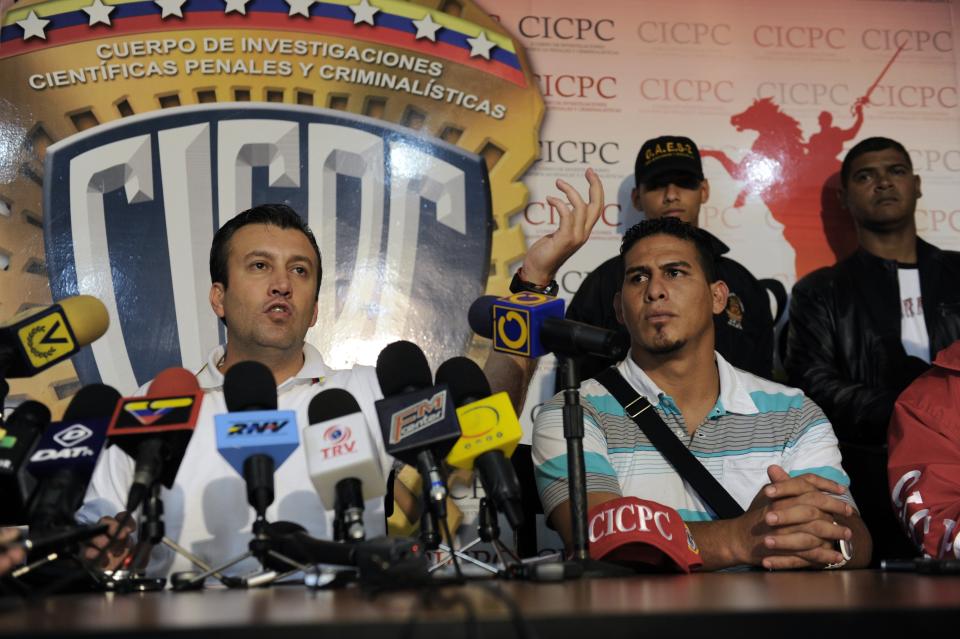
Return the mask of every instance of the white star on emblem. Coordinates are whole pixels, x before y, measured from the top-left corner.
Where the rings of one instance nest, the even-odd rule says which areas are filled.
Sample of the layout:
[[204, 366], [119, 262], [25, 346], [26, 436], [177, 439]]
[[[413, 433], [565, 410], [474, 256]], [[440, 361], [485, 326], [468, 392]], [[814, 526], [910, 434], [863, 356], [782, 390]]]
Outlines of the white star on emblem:
[[427, 38], [431, 41], [436, 42], [436, 34], [442, 27], [442, 26], [433, 21], [431, 15], [428, 13], [423, 19], [413, 21], [413, 23], [417, 29], [415, 39]]
[[87, 13], [89, 17], [89, 26], [93, 26], [100, 23], [111, 26], [111, 21], [109, 16], [116, 7], [104, 5], [102, 0], [96, 0], [89, 6], [82, 9]]
[[288, 16], [293, 16], [298, 14], [308, 18], [310, 17], [309, 9], [316, 0], [285, 0], [289, 6]]
[[490, 52], [496, 45], [496, 44], [487, 39], [485, 34], [482, 30], [476, 38], [467, 38], [467, 41], [471, 47], [470, 57], [481, 56], [488, 60], [490, 59]]
[[182, 7], [188, 0], [154, 0], [154, 3], [162, 9], [161, 19], [165, 19], [169, 16], [173, 15], [183, 19]]
[[359, 4], [350, 7], [354, 14], [354, 24], [366, 23], [375, 26], [374, 19], [374, 15], [381, 9], [371, 6], [367, 0], [362, 0]]
[[225, 13], [236, 12], [246, 15], [246, 5], [251, 0], [225, 0], [226, 4]]
[[27, 18], [16, 22], [24, 31], [23, 39], [26, 40], [32, 37], [37, 37], [45, 40], [46, 36], [44, 30], [51, 20], [42, 19], [37, 16], [35, 11], [31, 10]]

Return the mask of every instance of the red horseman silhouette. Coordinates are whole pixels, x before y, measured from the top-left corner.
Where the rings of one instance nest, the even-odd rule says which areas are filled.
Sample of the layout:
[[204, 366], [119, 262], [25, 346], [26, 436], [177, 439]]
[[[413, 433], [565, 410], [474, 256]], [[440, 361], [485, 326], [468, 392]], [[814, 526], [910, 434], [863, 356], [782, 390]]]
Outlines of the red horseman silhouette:
[[819, 267], [831, 264], [849, 254], [856, 246], [855, 229], [848, 213], [840, 208], [837, 192], [841, 162], [838, 158], [845, 142], [855, 137], [863, 122], [863, 109], [866, 99], [861, 97], [854, 105], [855, 121], [851, 127], [844, 129], [833, 126], [831, 113], [820, 113], [820, 129], [805, 144], [799, 122], [785, 112], [770, 98], [756, 99], [749, 108], [731, 117], [731, 123], [738, 131], [753, 130], [759, 133], [746, 156], [737, 164], [721, 151], [703, 150], [702, 156], [716, 158], [731, 176], [744, 184], [734, 203], [737, 208], [742, 207], [750, 194], [758, 194], [776, 220], [784, 225], [784, 238], [795, 250], [795, 266], [797, 278]]
[[820, 113], [819, 120], [820, 130], [804, 142], [799, 122], [785, 112], [770, 98], [757, 99], [744, 111], [731, 117], [731, 123], [738, 131], [753, 130], [759, 133], [745, 157], [737, 164], [724, 153], [716, 150], [703, 150], [702, 156], [716, 158], [731, 176], [744, 184], [734, 203], [737, 208], [742, 207], [750, 194], [758, 194], [777, 221], [784, 225], [784, 238], [794, 248], [796, 277], [800, 277], [819, 267], [832, 264], [851, 253], [857, 246], [855, 229], [848, 213], [842, 209], [838, 198], [840, 161], [843, 144], [856, 136], [864, 121], [863, 107], [869, 103], [869, 98], [906, 45], [900, 45], [863, 96], [856, 100], [851, 110], [856, 120], [847, 130], [833, 126], [833, 115], [826, 111]]

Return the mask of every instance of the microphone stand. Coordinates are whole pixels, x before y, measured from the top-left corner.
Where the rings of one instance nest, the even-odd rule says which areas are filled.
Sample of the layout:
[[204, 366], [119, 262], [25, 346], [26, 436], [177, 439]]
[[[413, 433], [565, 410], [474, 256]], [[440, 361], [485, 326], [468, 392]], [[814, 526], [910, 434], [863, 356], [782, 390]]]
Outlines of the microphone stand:
[[[267, 507], [274, 501], [274, 463], [272, 458], [263, 454], [255, 454], [245, 460], [243, 476], [247, 485], [248, 501], [254, 508], [256, 515], [252, 528], [253, 538], [249, 543], [247, 551], [214, 569], [209, 569], [191, 579], [176, 584], [175, 589], [182, 590], [194, 588], [208, 577], [219, 573], [251, 557], [255, 557], [261, 564], [262, 570], [239, 579], [231, 577], [224, 579], [221, 575], [220, 580], [229, 587], [255, 587], [264, 586], [301, 571], [308, 572], [309, 567], [299, 563], [271, 548], [271, 540], [267, 532], [269, 524], [265, 516]], [[291, 569], [281, 573], [268, 567], [267, 562], [271, 558], [287, 566]]]
[[[493, 501], [486, 496], [480, 499], [480, 506], [478, 516], [478, 537], [473, 540], [458, 550], [453, 549], [445, 544], [440, 543], [439, 548], [448, 553], [447, 557], [439, 561], [427, 570], [432, 573], [438, 570], [452, 561], [455, 556], [479, 567], [495, 575], [499, 575], [503, 570], [507, 570], [521, 563], [519, 559], [500, 539], [499, 514]], [[482, 542], [491, 544], [503, 569], [475, 558], [467, 554], [467, 550]], [[512, 562], [507, 561], [512, 558]]]
[[[162, 544], [189, 561], [200, 570], [218, 578], [223, 584], [229, 586], [231, 578], [224, 575], [218, 570], [214, 570], [204, 561], [181, 546], [165, 534], [164, 507], [161, 495], [162, 485], [158, 480], [151, 484], [141, 510], [142, 518], [140, 539], [133, 552], [132, 572], [115, 574], [113, 581], [120, 589], [143, 590], [143, 585], [148, 584], [141, 575], [149, 562], [151, 551], [157, 544]], [[202, 585], [202, 579], [197, 585]], [[129, 582], [126, 587], [123, 582]]]
[[559, 363], [559, 372], [564, 399], [562, 411], [564, 436], [567, 444], [568, 490], [572, 524], [573, 554], [572, 559], [564, 562], [563, 578], [577, 578], [620, 577], [635, 574], [631, 569], [590, 558], [588, 536], [586, 475], [583, 448], [584, 427], [583, 410], [580, 400], [579, 359], [554, 351]]

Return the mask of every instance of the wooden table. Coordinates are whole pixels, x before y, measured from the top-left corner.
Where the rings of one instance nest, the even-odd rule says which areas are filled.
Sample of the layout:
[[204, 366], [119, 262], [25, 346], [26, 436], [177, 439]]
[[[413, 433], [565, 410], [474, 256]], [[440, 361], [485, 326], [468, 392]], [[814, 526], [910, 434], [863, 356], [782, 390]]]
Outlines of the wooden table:
[[[534, 636], [540, 639], [575, 638], [663, 637], [752, 636], [774, 639], [785, 637], [860, 637], [867, 633], [885, 637], [903, 633], [904, 637], [953, 636], [960, 625], [960, 578], [871, 571], [708, 574], [681, 576], [642, 576], [626, 579], [575, 581], [553, 584], [498, 582], [494, 585], [515, 601]], [[0, 614], [0, 636], [201, 637], [205, 639], [331, 637], [349, 639], [408, 636], [417, 637], [469, 637], [464, 605], [424, 607], [419, 592], [392, 592], [370, 599], [357, 589], [311, 592], [302, 587], [284, 586], [258, 590], [212, 590], [185, 593], [163, 592], [125, 595], [108, 594], [63, 595], [30, 604], [7, 602]], [[483, 585], [447, 587], [425, 598], [435, 602], [440, 596], [465, 598], [476, 612], [481, 637], [506, 639], [518, 636], [506, 605]], [[416, 624], [409, 625], [416, 610]]]

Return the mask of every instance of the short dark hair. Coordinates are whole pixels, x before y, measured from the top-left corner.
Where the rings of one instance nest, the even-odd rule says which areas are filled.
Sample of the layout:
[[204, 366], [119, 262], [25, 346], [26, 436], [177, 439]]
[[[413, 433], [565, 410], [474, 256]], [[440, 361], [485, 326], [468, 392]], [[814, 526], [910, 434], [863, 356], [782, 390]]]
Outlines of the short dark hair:
[[235, 232], [244, 226], [252, 224], [262, 224], [274, 226], [283, 229], [297, 229], [306, 236], [315, 252], [317, 260], [317, 284], [316, 297], [319, 298], [319, 290], [322, 274], [321, 255], [314, 234], [296, 211], [287, 205], [269, 203], [256, 206], [240, 213], [223, 225], [214, 236], [211, 247], [209, 263], [211, 283], [219, 282], [226, 288], [228, 284], [228, 264], [229, 242]]
[[[677, 218], [668, 217], [653, 219], [646, 219], [628, 229], [623, 237], [620, 250], [620, 254], [623, 258], [636, 242], [647, 237], [659, 234], [668, 235], [692, 243], [696, 250], [698, 259], [708, 282], [712, 283], [717, 281], [716, 256], [709, 237], [704, 231]], [[626, 264], [624, 259], [624, 269]]]
[[850, 177], [851, 167], [854, 160], [867, 153], [891, 149], [898, 151], [904, 156], [907, 166], [912, 171], [913, 169], [912, 160], [909, 153], [902, 144], [892, 139], [883, 137], [871, 137], [863, 140], [858, 143], [849, 150], [842, 161], [841, 174], [841, 183], [843, 187], [847, 186]]

